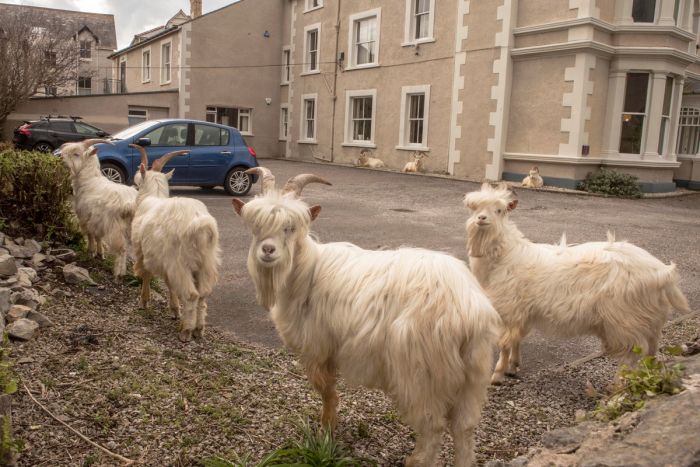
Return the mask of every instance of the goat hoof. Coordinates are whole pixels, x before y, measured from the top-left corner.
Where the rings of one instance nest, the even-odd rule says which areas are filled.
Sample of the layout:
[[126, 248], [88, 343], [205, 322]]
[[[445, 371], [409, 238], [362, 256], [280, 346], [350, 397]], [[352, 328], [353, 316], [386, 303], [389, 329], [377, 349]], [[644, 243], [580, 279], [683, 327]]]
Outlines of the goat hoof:
[[517, 372], [519, 370], [510, 370], [506, 372], [505, 375], [511, 378], [514, 378], [519, 379], [519, 376]]
[[494, 374], [491, 379], [491, 384], [494, 385], [499, 385], [503, 384], [503, 375], [501, 374], [498, 375]]
[[183, 330], [178, 333], [178, 337], [180, 341], [184, 343], [189, 342], [192, 340], [192, 330]]
[[203, 328], [196, 328], [193, 332], [193, 336], [195, 339], [199, 339], [203, 338], [204, 330]]

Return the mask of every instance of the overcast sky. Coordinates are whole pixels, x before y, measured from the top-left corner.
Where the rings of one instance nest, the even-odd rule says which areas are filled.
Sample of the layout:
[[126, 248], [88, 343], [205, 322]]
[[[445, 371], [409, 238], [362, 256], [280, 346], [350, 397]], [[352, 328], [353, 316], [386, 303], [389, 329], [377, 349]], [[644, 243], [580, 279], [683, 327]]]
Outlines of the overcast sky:
[[[189, 15], [190, 5], [189, 0], [0, 0], [0, 3], [22, 4], [32, 6], [73, 10], [88, 12], [113, 14], [115, 18], [118, 45], [119, 49], [128, 46], [134, 34], [162, 25], [180, 9]], [[237, 0], [203, 0], [203, 13], [218, 9], [229, 4], [233, 3]]]

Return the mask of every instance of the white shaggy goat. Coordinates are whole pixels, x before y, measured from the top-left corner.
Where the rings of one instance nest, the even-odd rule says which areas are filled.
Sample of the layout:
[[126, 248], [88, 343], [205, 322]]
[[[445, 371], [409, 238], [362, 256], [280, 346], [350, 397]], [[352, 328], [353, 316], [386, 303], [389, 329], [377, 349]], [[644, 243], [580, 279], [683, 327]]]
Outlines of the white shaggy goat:
[[538, 166], [534, 166], [529, 170], [529, 175], [524, 178], [521, 184], [524, 187], [535, 188], [539, 188], [543, 187], [544, 183], [542, 178], [540, 175]]
[[503, 184], [495, 188], [485, 183], [480, 190], [466, 194], [464, 204], [472, 213], [466, 224], [468, 253], [471, 268], [503, 319], [505, 330], [499, 343], [500, 356], [492, 378], [493, 383], [501, 382], [505, 374], [515, 374], [520, 363], [520, 343], [533, 326], [563, 336], [592, 335], [600, 338], [606, 353], [631, 364], [634, 360], [633, 347], [640, 346], [645, 354], [654, 355], [662, 327], [671, 309], [688, 310], [688, 302], [678, 287], [675, 265], [665, 265], [646, 251], [626, 242], [616, 242], [609, 233], [608, 242], [591, 242], [567, 247], [564, 239], [560, 246], [537, 244], [528, 241], [509, 218], [509, 214], [517, 205], [516, 195]]
[[371, 157], [371, 151], [364, 149], [360, 153], [360, 155], [355, 164], [356, 166], [361, 167], [378, 168], [382, 168], [386, 166], [383, 161], [377, 158]]
[[[163, 277], [169, 290], [169, 306], [175, 318], [180, 318], [179, 340], [186, 342], [193, 337], [199, 338], [203, 335], [207, 309], [207, 299], [217, 282], [220, 262], [218, 242], [219, 236], [216, 220], [210, 215], [205, 205], [197, 200], [186, 198], [169, 198], [168, 182], [173, 172], [161, 173], [163, 166], [172, 158], [188, 151], [171, 152], [154, 161], [151, 170], [146, 170], [148, 161], [145, 149], [137, 145], [130, 145], [141, 153], [142, 162], [136, 179], [139, 189], [132, 229], [132, 240], [135, 258], [134, 272], [142, 279], [140, 306], [147, 307], [150, 297], [150, 280], [153, 275]], [[180, 314], [180, 300], [183, 306]]]
[[492, 358], [492, 346], [496, 341], [500, 319], [477, 282], [463, 263], [448, 255], [420, 249], [401, 249], [393, 251], [368, 251], [348, 243], [320, 244], [309, 235], [310, 224], [320, 213], [320, 206], [310, 207], [298, 198], [304, 185], [311, 182], [329, 183], [311, 174], [300, 175], [290, 180], [282, 191], [275, 190], [273, 175], [265, 167], [248, 170], [262, 175], [263, 195], [247, 203], [233, 198], [234, 208], [254, 234], [248, 257], [248, 268], [256, 287], [258, 303], [270, 309], [272, 319], [285, 344], [299, 355], [312, 385], [320, 392], [323, 402], [321, 421], [324, 427], [335, 427], [337, 406], [336, 373], [340, 373], [351, 383], [380, 389], [392, 397], [405, 419], [418, 433], [415, 451], [407, 460], [406, 466], [432, 466], [438, 454], [445, 425], [449, 426], [455, 441], [455, 466], [468, 466], [473, 461], [473, 435], [486, 394]]
[[108, 142], [100, 139], [92, 139], [81, 142], [67, 143], [60, 147], [61, 159], [70, 171], [73, 193], [73, 207], [82, 231], [88, 242], [88, 250], [93, 256], [98, 255], [104, 257], [104, 241], [109, 252], [115, 255], [113, 273], [116, 278], [126, 273], [127, 252], [129, 243], [129, 232], [135, 206], [137, 192], [134, 188], [112, 182], [102, 175], [94, 144]]
[[408, 173], [422, 173], [424, 170], [424, 166], [423, 159], [428, 157], [424, 152], [420, 151], [416, 151], [412, 156], [413, 160], [406, 163], [401, 172]]

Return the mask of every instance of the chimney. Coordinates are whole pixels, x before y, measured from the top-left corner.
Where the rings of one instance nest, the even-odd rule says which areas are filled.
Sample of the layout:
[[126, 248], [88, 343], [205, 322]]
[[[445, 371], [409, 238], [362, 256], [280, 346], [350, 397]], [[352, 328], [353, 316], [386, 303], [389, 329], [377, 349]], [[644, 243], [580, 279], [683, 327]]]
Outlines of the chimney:
[[202, 15], [202, 0], [190, 0], [190, 15], [193, 19], [198, 17]]

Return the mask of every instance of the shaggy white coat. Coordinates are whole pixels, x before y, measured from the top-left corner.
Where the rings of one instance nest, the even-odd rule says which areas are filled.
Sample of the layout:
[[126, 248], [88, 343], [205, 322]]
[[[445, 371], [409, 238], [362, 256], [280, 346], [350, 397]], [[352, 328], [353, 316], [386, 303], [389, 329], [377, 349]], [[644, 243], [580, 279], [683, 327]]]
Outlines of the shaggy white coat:
[[394, 400], [404, 418], [419, 434], [414, 453], [407, 461], [408, 466], [432, 466], [439, 452], [442, 432], [447, 424], [455, 440], [455, 466], [468, 466], [473, 461], [473, 435], [486, 394], [492, 358], [492, 347], [497, 337], [500, 319], [477, 282], [463, 263], [448, 255], [420, 249], [401, 249], [394, 251], [368, 251], [348, 243], [320, 244], [309, 236], [309, 223], [321, 208], [310, 208], [300, 200], [272, 191], [245, 204], [235, 199], [234, 205], [254, 235], [248, 258], [248, 268], [255, 284], [259, 303], [269, 309], [276, 327], [285, 344], [299, 355], [306, 367], [310, 381], [323, 397], [322, 424], [334, 427], [337, 399], [335, 389], [336, 370], [345, 376], [348, 382], [382, 390]]
[[73, 194], [72, 204], [82, 232], [88, 242], [88, 249], [91, 254], [104, 256], [104, 243], [107, 247], [107, 251], [115, 256], [113, 273], [116, 278], [126, 273], [126, 267], [131, 223], [135, 207], [137, 192], [134, 188], [112, 182], [102, 175], [96, 152], [80, 142], [64, 144], [61, 148], [61, 157], [70, 172]]
[[401, 172], [408, 173], [420, 173], [424, 171], [424, 164], [422, 159], [427, 156], [423, 153], [419, 152], [419, 153], [413, 155], [413, 160], [406, 163]]
[[655, 354], [663, 323], [672, 309], [688, 310], [688, 303], [679, 288], [674, 264], [666, 265], [644, 250], [627, 242], [616, 242], [610, 234], [607, 242], [593, 242], [566, 247], [565, 238], [559, 246], [533, 243], [526, 239], [509, 217], [509, 213], [517, 204], [514, 194], [504, 186], [494, 188], [485, 183], [481, 190], [467, 194], [464, 203], [472, 213], [466, 224], [468, 240], [467, 245], [471, 269], [486, 291], [503, 320], [506, 328], [499, 344], [501, 354], [492, 378], [493, 383], [500, 382], [505, 374], [516, 373], [520, 362], [519, 343], [533, 327], [561, 336], [594, 335], [601, 339], [606, 353], [630, 363], [634, 361], [633, 346], [639, 346], [645, 354]]
[[[187, 198], [169, 198], [168, 180], [173, 173], [164, 174], [159, 172], [147, 171], [145, 175], [138, 174], [139, 193], [132, 228], [132, 240], [135, 257], [135, 273], [143, 279], [140, 306], [147, 307], [150, 296], [150, 280], [153, 275], [163, 277], [169, 290], [169, 306], [175, 317], [180, 319], [180, 331], [178, 337], [184, 342], [191, 340], [192, 336], [201, 337], [204, 331], [207, 309], [207, 298], [212, 292], [218, 280], [218, 270], [220, 263], [218, 224], [201, 201]], [[180, 311], [180, 302], [182, 302], [182, 315]]]
[[535, 188], [539, 188], [543, 187], [544, 183], [542, 178], [540, 175], [538, 167], [534, 167], [529, 171], [529, 175], [524, 178], [521, 185], [524, 187]]
[[356, 166], [361, 167], [378, 168], [382, 168], [386, 166], [383, 161], [377, 158], [371, 157], [369, 151], [362, 151], [356, 162]]

